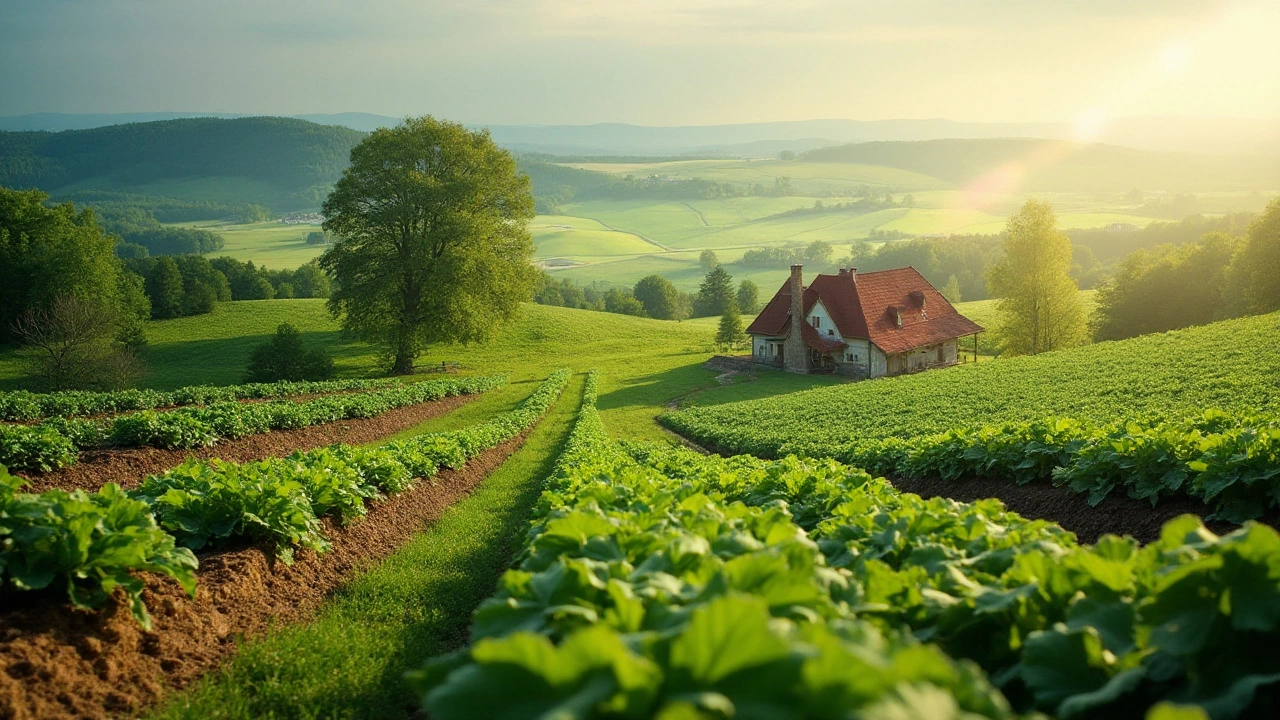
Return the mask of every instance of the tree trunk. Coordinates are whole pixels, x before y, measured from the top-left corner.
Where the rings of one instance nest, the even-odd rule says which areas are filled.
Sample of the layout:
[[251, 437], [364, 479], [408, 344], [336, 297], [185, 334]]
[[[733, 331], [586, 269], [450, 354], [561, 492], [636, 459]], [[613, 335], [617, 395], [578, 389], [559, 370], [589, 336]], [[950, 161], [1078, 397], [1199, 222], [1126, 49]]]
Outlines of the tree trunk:
[[394, 364], [391, 370], [391, 375], [409, 375], [413, 373], [414, 355], [411, 333], [402, 327], [397, 340], [397, 346]]

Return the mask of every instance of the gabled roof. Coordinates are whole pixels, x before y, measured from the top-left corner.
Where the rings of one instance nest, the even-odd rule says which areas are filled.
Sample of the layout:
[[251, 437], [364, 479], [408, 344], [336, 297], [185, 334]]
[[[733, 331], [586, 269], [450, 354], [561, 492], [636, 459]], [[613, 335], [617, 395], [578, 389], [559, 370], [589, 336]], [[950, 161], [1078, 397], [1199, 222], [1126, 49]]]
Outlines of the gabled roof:
[[[912, 267], [877, 272], [817, 275], [804, 290], [803, 307], [806, 316], [820, 298], [844, 338], [868, 339], [889, 355], [917, 348], [981, 332], [985, 329], [964, 317], [925, 279]], [[790, 328], [790, 284], [788, 279], [747, 329], [748, 333], [785, 337]], [[825, 352], [822, 348], [809, 342], [808, 333], [802, 331], [802, 337], [810, 346]], [[814, 332], [814, 336], [823, 343], [831, 343]]]

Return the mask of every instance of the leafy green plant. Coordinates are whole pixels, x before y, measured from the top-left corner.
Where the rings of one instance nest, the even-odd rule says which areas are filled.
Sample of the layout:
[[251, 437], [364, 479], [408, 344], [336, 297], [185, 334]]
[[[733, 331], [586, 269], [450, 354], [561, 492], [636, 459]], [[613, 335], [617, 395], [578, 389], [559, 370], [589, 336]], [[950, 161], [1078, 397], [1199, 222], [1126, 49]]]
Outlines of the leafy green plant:
[[[538, 504], [520, 561], [475, 615], [471, 647], [409, 673], [431, 716], [554, 714], [585, 718], [626, 716], [893, 717], [1007, 717], [1015, 711], [1045, 711], [1061, 717], [1180, 717], [1173, 703], [1218, 720], [1266, 712], [1266, 695], [1280, 684], [1280, 663], [1269, 650], [1280, 635], [1280, 533], [1255, 523], [1225, 537], [1214, 536], [1190, 515], [1166, 524], [1161, 540], [1146, 547], [1114, 536], [1083, 547], [1058, 526], [1009, 514], [997, 500], [965, 503], [900, 493], [883, 480], [835, 461], [704, 456], [678, 448], [610, 443], [594, 408], [585, 405]], [[1054, 458], [1058, 439], [1079, 440], [1080, 427], [1048, 424], [1018, 436], [1046, 446], [1042, 457]], [[1050, 461], [1025, 468], [1041, 478]]]
[[37, 590], [61, 584], [74, 606], [90, 608], [102, 606], [118, 587], [127, 595], [133, 617], [146, 628], [152, 626], [142, 597], [145, 581], [135, 573], [143, 571], [166, 575], [177, 580], [188, 593], [194, 596], [196, 559], [189, 549], [176, 547], [173, 537], [159, 528], [147, 504], [131, 498], [115, 484], [108, 484], [97, 492], [51, 490], [37, 494], [20, 493], [21, 480], [13, 477], [0, 465], [0, 588], [24, 591]]
[[75, 462], [77, 451], [72, 441], [56, 430], [49, 427], [13, 425], [0, 425], [0, 464], [19, 470], [42, 472], [48, 472]]

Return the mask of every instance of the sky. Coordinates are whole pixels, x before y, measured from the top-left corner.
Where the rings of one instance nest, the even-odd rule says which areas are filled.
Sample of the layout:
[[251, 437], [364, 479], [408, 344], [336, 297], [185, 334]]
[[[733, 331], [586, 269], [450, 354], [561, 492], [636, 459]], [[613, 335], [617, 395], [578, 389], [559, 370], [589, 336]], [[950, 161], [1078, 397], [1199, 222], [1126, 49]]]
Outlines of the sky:
[[1114, 117], [1161, 115], [1280, 118], [1280, 0], [653, 0], [0, 0], [0, 116], [39, 112], [214, 112], [279, 114], [366, 112], [394, 116], [426, 113], [474, 124], [577, 124], [619, 122], [653, 125], [714, 124], [828, 118], [944, 118], [967, 121], [1072, 122], [1084, 137]]

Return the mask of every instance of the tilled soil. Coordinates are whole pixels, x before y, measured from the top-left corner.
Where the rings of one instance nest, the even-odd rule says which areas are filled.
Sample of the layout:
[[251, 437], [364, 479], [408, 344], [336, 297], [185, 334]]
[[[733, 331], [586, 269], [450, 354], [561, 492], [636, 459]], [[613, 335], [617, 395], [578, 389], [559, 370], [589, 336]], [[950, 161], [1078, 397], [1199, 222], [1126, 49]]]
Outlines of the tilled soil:
[[366, 517], [346, 528], [327, 527], [333, 549], [322, 555], [299, 551], [295, 565], [272, 564], [268, 554], [257, 548], [233, 550], [201, 557], [196, 598], [192, 601], [173, 580], [147, 575], [146, 603], [153, 617], [154, 629], [148, 633], [134, 622], [118, 593], [111, 606], [96, 612], [75, 610], [59, 597], [31, 598], [20, 607], [0, 610], [0, 719], [31, 720], [38, 718], [107, 718], [132, 715], [161, 698], [169, 689], [183, 687], [212, 669], [236, 649], [238, 639], [259, 636], [271, 626], [307, 619], [334, 589], [387, 556], [470, 491], [524, 443], [523, 435], [475, 458], [461, 471], [444, 471], [431, 481], [421, 481], [407, 492], [374, 504]]
[[115, 482], [126, 488], [136, 486], [144, 477], [173, 468], [189, 458], [203, 459], [216, 458], [238, 462], [246, 462], [287, 455], [296, 450], [306, 450], [338, 443], [357, 444], [373, 442], [410, 428], [428, 419], [446, 414], [481, 395], [469, 394], [397, 408], [375, 417], [345, 420], [293, 430], [281, 430], [224, 441], [207, 448], [169, 450], [150, 447], [83, 451], [76, 464], [45, 474], [22, 474], [30, 481], [24, 492], [39, 492], [55, 488], [95, 490], [110, 482]]
[[[1027, 518], [1050, 520], [1075, 533], [1081, 543], [1093, 543], [1104, 534], [1129, 535], [1144, 543], [1156, 540], [1164, 523], [1182, 514], [1206, 515], [1210, 511], [1208, 506], [1192, 498], [1163, 499], [1155, 508], [1148, 502], [1127, 497], [1122, 490], [1114, 492], [1096, 507], [1089, 506], [1087, 496], [1045, 483], [1031, 483], [1020, 486], [1012, 481], [977, 478], [954, 481], [895, 478], [890, 480], [896, 488], [928, 498], [940, 496], [966, 502], [989, 498], [998, 498], [1011, 510]], [[1236, 528], [1230, 523], [1212, 522], [1206, 524], [1214, 533], [1223, 534]]]

